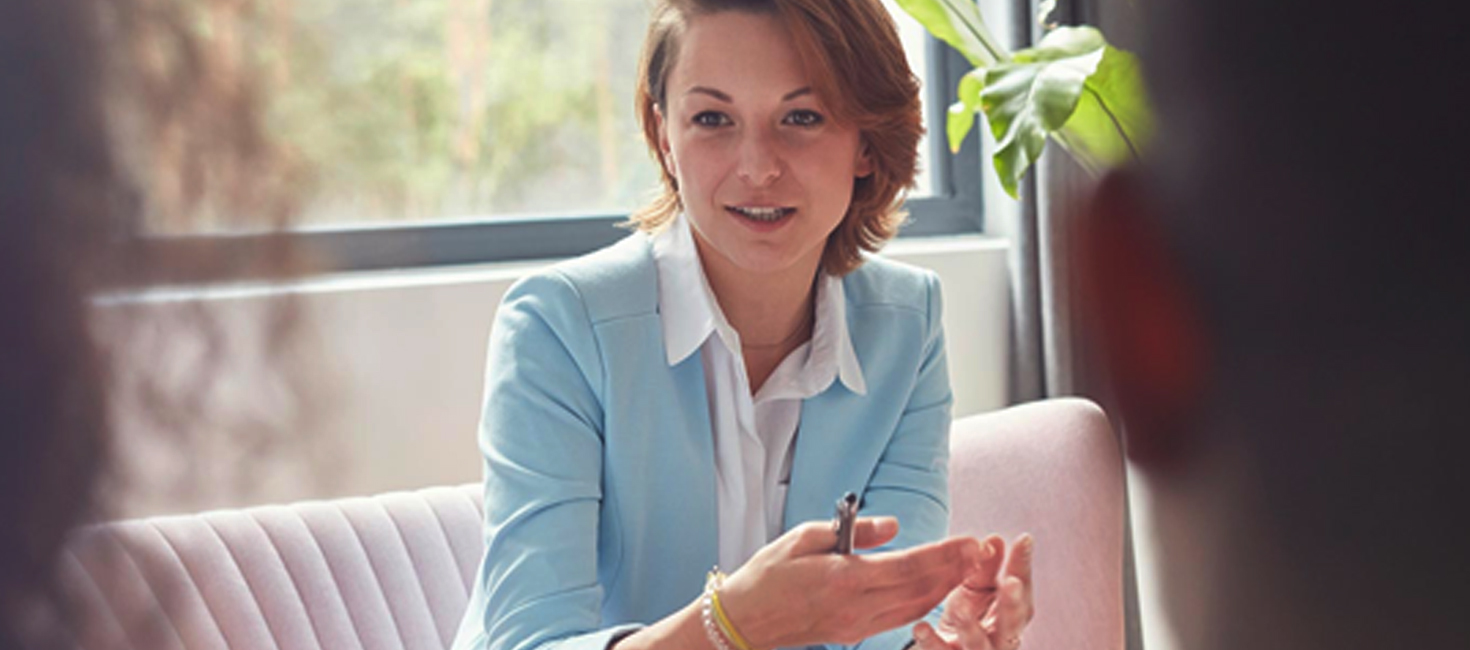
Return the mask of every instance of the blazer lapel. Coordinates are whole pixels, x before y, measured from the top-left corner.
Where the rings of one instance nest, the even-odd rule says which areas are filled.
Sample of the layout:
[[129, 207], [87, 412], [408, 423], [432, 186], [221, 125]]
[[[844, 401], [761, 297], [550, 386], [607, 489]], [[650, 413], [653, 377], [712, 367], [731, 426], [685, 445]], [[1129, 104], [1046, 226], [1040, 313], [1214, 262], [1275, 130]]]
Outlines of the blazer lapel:
[[866, 482], [868, 468], [855, 467], [853, 463], [842, 461], [847, 457], [852, 437], [861, 435], [864, 410], [859, 402], [864, 398], [847, 389], [840, 381], [835, 381], [827, 390], [803, 402], [795, 448], [783, 522], [784, 531], [807, 521], [832, 519], [837, 499], [847, 490], [860, 494]]
[[[698, 578], [697, 584], [702, 584], [704, 573], [718, 562], [718, 513], [715, 488], [714, 447], [705, 376], [701, 354], [695, 353], [672, 368], [677, 394], [676, 402], [682, 412], [677, 425], [683, 431], [673, 432], [676, 437], [687, 437], [686, 444], [695, 451], [696, 466], [684, 474], [688, 479], [670, 488], [678, 490], [677, 498], [684, 505], [681, 515], [671, 521], [688, 534], [687, 540], [691, 545], [687, 556], [693, 560], [693, 565], [683, 567], [684, 572], [693, 571], [694, 575], [680, 578]], [[648, 471], [660, 471], [651, 467]]]

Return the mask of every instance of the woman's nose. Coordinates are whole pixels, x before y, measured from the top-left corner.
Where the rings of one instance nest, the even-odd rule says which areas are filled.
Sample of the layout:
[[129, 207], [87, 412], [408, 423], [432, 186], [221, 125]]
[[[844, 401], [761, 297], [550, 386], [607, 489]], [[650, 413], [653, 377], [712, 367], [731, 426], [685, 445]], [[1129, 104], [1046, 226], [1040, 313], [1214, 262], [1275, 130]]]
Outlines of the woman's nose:
[[769, 134], [757, 132], [746, 135], [742, 140], [740, 146], [738, 166], [738, 175], [744, 182], [757, 187], [763, 187], [773, 183], [782, 175], [782, 162], [775, 143]]

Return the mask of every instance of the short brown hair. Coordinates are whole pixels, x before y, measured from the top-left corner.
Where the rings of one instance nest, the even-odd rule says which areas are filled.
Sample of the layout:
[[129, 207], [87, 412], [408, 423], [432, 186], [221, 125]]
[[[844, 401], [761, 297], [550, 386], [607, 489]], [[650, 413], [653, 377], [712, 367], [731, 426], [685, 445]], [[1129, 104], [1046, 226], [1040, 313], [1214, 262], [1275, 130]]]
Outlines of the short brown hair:
[[662, 193], [630, 217], [630, 224], [645, 232], [664, 228], [681, 208], [676, 180], [662, 162], [657, 113], [667, 107], [667, 79], [677, 59], [679, 40], [692, 17], [730, 11], [773, 15], [787, 25], [816, 92], [837, 122], [856, 126], [873, 162], [873, 174], [857, 179], [847, 214], [826, 243], [822, 264], [826, 272], [841, 276], [862, 264], [862, 251], [874, 251], [895, 234], [906, 216], [900, 209], [903, 191], [913, 185], [918, 169], [917, 143], [923, 134], [918, 81], [909, 68], [893, 21], [878, 0], [656, 0], [640, 63], [640, 75], [635, 101], [645, 140], [661, 165]]

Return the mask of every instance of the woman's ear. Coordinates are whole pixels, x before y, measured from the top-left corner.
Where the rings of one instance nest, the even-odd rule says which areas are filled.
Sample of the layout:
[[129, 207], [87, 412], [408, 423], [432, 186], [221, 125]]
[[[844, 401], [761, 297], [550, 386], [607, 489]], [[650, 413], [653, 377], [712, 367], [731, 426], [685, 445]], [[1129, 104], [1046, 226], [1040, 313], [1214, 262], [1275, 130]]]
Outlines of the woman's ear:
[[670, 139], [668, 133], [668, 124], [662, 107], [655, 104], [654, 109], [656, 131], [658, 135], [659, 156], [667, 174], [671, 177], [677, 179], [677, 165], [672, 151]]
[[857, 154], [857, 160], [855, 161], [854, 174], [854, 178], [867, 178], [873, 174], [873, 165], [871, 151], [870, 147], [866, 141], [861, 141]]
[[1191, 424], [1202, 401], [1208, 370], [1208, 336], [1191, 287], [1158, 225], [1169, 215], [1160, 214], [1137, 174], [1118, 170], [1105, 177], [1074, 222], [1083, 326], [1101, 363], [1100, 376], [1122, 419], [1128, 456], [1145, 469], [1167, 471], [1185, 465], [1196, 434]]

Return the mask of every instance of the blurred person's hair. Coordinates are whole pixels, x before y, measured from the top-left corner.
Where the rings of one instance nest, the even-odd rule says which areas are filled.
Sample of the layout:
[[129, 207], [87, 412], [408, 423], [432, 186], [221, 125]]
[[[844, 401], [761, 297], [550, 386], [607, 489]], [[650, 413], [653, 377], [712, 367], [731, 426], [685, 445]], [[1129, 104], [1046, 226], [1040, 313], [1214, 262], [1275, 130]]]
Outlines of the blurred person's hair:
[[635, 105], [647, 146], [660, 165], [662, 184], [660, 196], [631, 216], [630, 223], [645, 231], [654, 232], [666, 226], [682, 208], [676, 180], [662, 160], [657, 114], [667, 110], [667, 80], [678, 59], [680, 39], [693, 18], [728, 10], [774, 16], [789, 29], [816, 95], [835, 121], [856, 127], [873, 163], [873, 174], [856, 180], [848, 213], [828, 239], [822, 260], [823, 270], [836, 275], [846, 274], [861, 265], [863, 251], [875, 251], [895, 235], [906, 216], [900, 209], [904, 192], [913, 186], [918, 172], [918, 143], [923, 134], [919, 82], [910, 69], [893, 20], [878, 0], [659, 0], [653, 7], [640, 63]]
[[[187, 445], [197, 426], [211, 419], [208, 384], [220, 360], [210, 349], [222, 338], [220, 321], [201, 311], [183, 310], [180, 317], [130, 328], [129, 317], [111, 317], [105, 329], [99, 325], [99, 296], [133, 291], [164, 278], [283, 277], [302, 269], [296, 247], [285, 237], [242, 256], [208, 245], [171, 248], [154, 244], [151, 234], [188, 231], [197, 220], [280, 229], [293, 212], [297, 175], [291, 162], [264, 136], [259, 99], [242, 43], [208, 42], [200, 36], [200, 25], [246, 19], [254, 3], [222, 0], [8, 0], [0, 3], [0, 241], [0, 300], [7, 316], [0, 318], [0, 608], [0, 648], [56, 646], [72, 615], [56, 580], [57, 559], [69, 530], [107, 516], [119, 483], [112, 467], [117, 416], [140, 417], [173, 443]], [[146, 351], [120, 349], [150, 338], [158, 346], [191, 335], [207, 341], [192, 370], [202, 382], [186, 387], [153, 378], [149, 368], [125, 367], [118, 355], [145, 360]], [[257, 353], [273, 360], [294, 332], [295, 311], [286, 299], [267, 311]], [[151, 338], [133, 335], [162, 326]]]
[[[1253, 500], [1235, 512], [1285, 564], [1253, 576], [1246, 533], [1224, 545], [1237, 551], [1224, 577], [1272, 585], [1300, 609], [1290, 614], [1323, 639], [1351, 638], [1353, 648], [1442, 634], [1448, 621], [1464, 620], [1465, 532], [1467, 428], [1463, 404], [1470, 368], [1470, 243], [1464, 156], [1470, 143], [1462, 99], [1470, 94], [1464, 6], [1447, 3], [1287, 3], [1256, 0], [1149, 1], [1144, 61], [1160, 124], [1141, 176], [1163, 221], [1157, 226], [1191, 287], [1211, 346], [1209, 400], [1195, 420], [1207, 453], [1229, 454], [1244, 463], [1239, 480]], [[1236, 624], [1222, 644], [1260, 646], [1271, 632]]]

